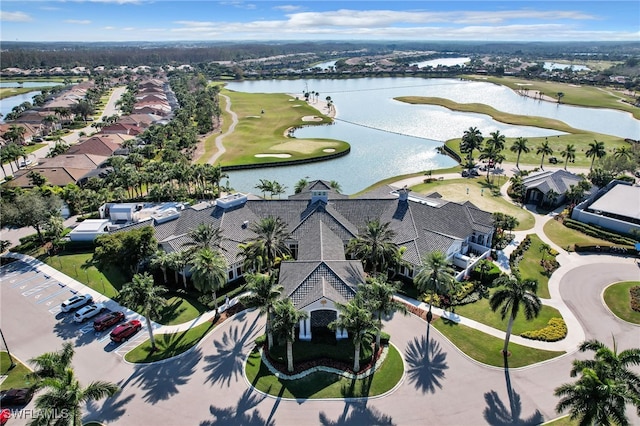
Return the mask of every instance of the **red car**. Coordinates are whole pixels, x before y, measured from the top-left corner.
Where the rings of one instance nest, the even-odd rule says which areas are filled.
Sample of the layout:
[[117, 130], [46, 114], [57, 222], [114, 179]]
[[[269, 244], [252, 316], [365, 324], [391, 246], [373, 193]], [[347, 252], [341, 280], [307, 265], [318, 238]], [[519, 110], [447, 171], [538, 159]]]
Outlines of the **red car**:
[[117, 323], [121, 322], [125, 320], [125, 316], [123, 312], [118, 311], [116, 312], [109, 312], [97, 318], [93, 323], [93, 327], [95, 331], [101, 331], [106, 329]]
[[110, 339], [114, 342], [119, 343], [127, 339], [136, 333], [142, 328], [142, 323], [138, 320], [132, 320], [124, 324], [117, 326], [110, 334]]
[[11, 411], [8, 409], [2, 409], [0, 413], [0, 425], [5, 425], [10, 418], [11, 416]]

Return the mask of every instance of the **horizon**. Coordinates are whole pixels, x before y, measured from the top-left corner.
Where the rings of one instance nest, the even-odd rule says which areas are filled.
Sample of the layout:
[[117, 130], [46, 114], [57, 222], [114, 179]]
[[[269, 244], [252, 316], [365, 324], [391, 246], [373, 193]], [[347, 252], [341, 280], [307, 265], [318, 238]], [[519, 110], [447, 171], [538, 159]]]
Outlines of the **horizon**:
[[150, 0], [57, 0], [35, 1], [4, 0], [0, 14], [0, 36], [3, 42], [169, 43], [298, 42], [380, 42], [384, 41], [413, 42], [631, 42], [640, 40], [640, 2], [624, 0], [606, 2], [596, 1], [453, 1], [331, 1], [314, 2], [302, 0], [287, 1], [265, 0], [247, 1], [237, 0], [210, 2], [202, 1]]

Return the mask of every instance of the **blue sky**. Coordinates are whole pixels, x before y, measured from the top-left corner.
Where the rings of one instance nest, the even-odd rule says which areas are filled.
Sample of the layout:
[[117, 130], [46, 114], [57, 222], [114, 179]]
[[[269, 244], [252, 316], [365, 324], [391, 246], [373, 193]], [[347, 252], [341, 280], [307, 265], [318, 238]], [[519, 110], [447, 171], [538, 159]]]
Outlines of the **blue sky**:
[[479, 0], [467, 1], [370, 1], [278, 1], [256, 0], [252, 1], [100, 0], [39, 1], [35, 0], [2, 0], [0, 7], [0, 35], [2, 41], [90, 41], [269, 40], [464, 40], [487, 41], [640, 41], [640, 2], [636, 0], [612, 1], [483, 1]]

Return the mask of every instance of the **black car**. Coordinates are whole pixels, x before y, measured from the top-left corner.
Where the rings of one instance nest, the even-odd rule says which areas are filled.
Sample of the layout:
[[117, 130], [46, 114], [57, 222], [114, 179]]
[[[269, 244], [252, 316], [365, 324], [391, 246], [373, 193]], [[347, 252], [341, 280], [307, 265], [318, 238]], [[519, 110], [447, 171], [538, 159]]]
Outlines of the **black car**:
[[24, 405], [28, 404], [31, 400], [33, 396], [33, 390], [29, 388], [12, 388], [5, 391], [0, 392], [0, 406], [4, 407], [9, 406], [15, 406]]

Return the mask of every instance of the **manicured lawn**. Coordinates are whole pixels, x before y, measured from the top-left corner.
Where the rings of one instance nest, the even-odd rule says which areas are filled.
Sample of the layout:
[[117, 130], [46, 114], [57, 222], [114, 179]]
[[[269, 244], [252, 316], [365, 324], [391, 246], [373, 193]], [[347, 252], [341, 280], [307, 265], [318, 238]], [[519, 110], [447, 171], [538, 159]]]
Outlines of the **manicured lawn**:
[[31, 371], [28, 367], [23, 364], [12, 355], [14, 362], [17, 366], [10, 370], [8, 370], [10, 364], [10, 360], [7, 352], [3, 350], [0, 354], [0, 374], [9, 376], [0, 384], [0, 390], [5, 390], [13, 388], [22, 388], [31, 386], [34, 383], [26, 377]]
[[101, 271], [91, 264], [92, 252], [76, 253], [62, 252], [56, 255], [43, 257], [39, 258], [52, 267], [86, 285], [110, 298], [114, 298], [118, 295], [119, 291], [126, 282], [126, 278], [117, 269], [110, 269], [105, 271]]
[[[538, 281], [538, 288], [537, 295], [543, 298], [550, 298], [548, 286], [549, 277], [543, 273], [545, 269], [539, 264], [543, 257], [540, 248], [543, 243], [541, 239], [534, 234], [530, 234], [531, 244], [528, 250], [524, 254], [518, 265], [519, 267], [522, 279], [530, 279]], [[556, 257], [549, 254], [545, 254], [545, 259], [551, 259]]]
[[[355, 198], [362, 194], [366, 193], [374, 189], [382, 186], [389, 185], [401, 180], [415, 177], [422, 176], [425, 178], [429, 177], [425, 174], [429, 171], [423, 171], [419, 172], [396, 176], [390, 177], [377, 182], [362, 190], [356, 193], [351, 195], [352, 198]], [[457, 165], [449, 168], [441, 169], [437, 169], [431, 170], [433, 176], [436, 176], [440, 174], [453, 173], [460, 173], [462, 170], [461, 166]]]
[[[231, 108], [238, 116], [238, 123], [233, 133], [225, 137], [224, 144], [226, 151], [219, 160], [222, 165], [253, 164], [260, 164], [320, 157], [337, 152], [341, 152], [349, 149], [349, 144], [343, 141], [318, 139], [304, 139], [292, 138], [285, 136], [285, 131], [291, 127], [307, 125], [330, 124], [332, 120], [303, 100], [296, 100], [287, 94], [254, 94], [229, 91], [224, 88], [221, 93], [229, 96], [231, 100]], [[291, 156], [285, 158], [269, 157], [256, 157], [257, 154], [287, 154]], [[322, 120], [308, 122], [302, 121], [304, 116], [316, 116]], [[222, 116], [226, 121], [230, 120], [226, 115]], [[211, 137], [206, 143], [214, 143]]]
[[604, 301], [611, 311], [618, 317], [626, 321], [636, 324], [640, 324], [640, 312], [631, 309], [630, 304], [630, 296], [629, 291], [631, 287], [640, 286], [640, 281], [629, 281], [625, 282], [620, 282], [607, 287], [604, 292]]
[[[480, 299], [479, 301], [469, 304], [455, 307], [455, 313], [467, 318], [477, 321], [502, 331], [506, 331], [508, 319], [502, 320], [499, 311], [493, 312], [490, 307], [488, 299]], [[534, 320], [527, 321], [521, 308], [514, 322], [512, 333], [514, 335], [518, 335], [526, 331], [531, 331], [540, 329], [546, 327], [549, 320], [554, 317], [563, 318], [558, 310], [549, 306], [543, 305], [539, 315]]]
[[[92, 253], [72, 253], [62, 252], [53, 256], [46, 256], [39, 258], [49, 265], [100, 293], [108, 297], [116, 300], [121, 288], [128, 280], [119, 270], [111, 268], [102, 272], [91, 264]], [[194, 319], [209, 309], [197, 300], [197, 295], [186, 292], [170, 292], [165, 295], [167, 302], [167, 306], [161, 310], [161, 316], [157, 322], [169, 325], [180, 324]]]
[[[501, 352], [504, 345], [504, 340], [480, 332], [472, 328], [439, 318], [432, 323], [434, 327], [450, 340], [453, 344], [470, 357], [485, 364], [500, 367], [504, 367], [504, 359]], [[530, 365], [563, 355], [566, 352], [556, 351], [546, 351], [527, 347], [512, 343], [509, 343], [509, 350], [512, 354], [508, 359], [508, 365], [512, 368], [520, 367]]]
[[550, 422], [543, 423], [543, 425], [547, 426], [577, 426], [580, 424], [579, 423], [576, 419], [575, 421], [571, 420], [569, 416], [565, 415], [564, 417], [560, 417], [560, 418], [549, 421]]
[[[493, 193], [491, 188], [487, 183], [485, 177], [478, 177], [476, 178], [470, 178], [450, 179], [421, 184], [411, 187], [412, 191], [425, 195], [436, 191], [441, 194], [444, 199], [460, 203], [470, 201], [480, 209], [491, 212], [495, 212], [499, 211], [518, 218], [519, 224], [516, 230], [522, 230], [531, 229], [535, 222], [533, 215], [525, 209], [518, 207], [507, 201], [498, 194]], [[505, 183], [505, 176], [500, 181], [498, 177], [493, 188]], [[467, 188], [470, 190], [467, 195]]]
[[584, 245], [612, 245], [608, 241], [589, 236], [578, 231], [565, 227], [560, 221], [550, 220], [545, 224], [543, 229], [546, 236], [550, 239], [557, 245], [564, 248], [569, 251], [574, 251], [575, 247], [575, 244]]
[[631, 112], [636, 119], [640, 119], [640, 111], [629, 104], [620, 101], [623, 99], [634, 101], [629, 97], [619, 92], [592, 86], [583, 86], [572, 84], [566, 84], [548, 81], [527, 80], [510, 77], [474, 76], [464, 76], [468, 79], [482, 81], [486, 81], [506, 86], [516, 91], [523, 88], [529, 89], [529, 94], [540, 91], [546, 95], [557, 99], [557, 93], [560, 92], [564, 93], [560, 103], [589, 107], [616, 109]]
[[382, 366], [371, 376], [367, 378], [355, 380], [343, 378], [331, 373], [317, 372], [297, 380], [289, 380], [279, 379], [270, 372], [266, 366], [262, 363], [260, 354], [256, 349], [252, 352], [247, 361], [245, 369], [248, 381], [260, 391], [276, 396], [287, 398], [316, 399], [327, 398], [365, 397], [379, 395], [391, 390], [400, 380], [404, 371], [402, 358], [396, 349], [390, 344], [388, 354]]
[[[128, 362], [139, 363], [144, 363], [157, 361], [173, 357], [183, 353], [195, 345], [210, 331], [215, 327], [212, 322], [207, 322], [188, 330], [177, 333], [155, 335], [157, 350], [151, 353], [151, 347], [150, 340], [147, 340], [126, 354], [125, 358]], [[146, 333], [148, 331], [140, 331]]]

